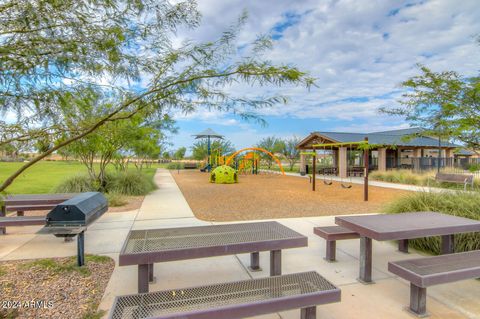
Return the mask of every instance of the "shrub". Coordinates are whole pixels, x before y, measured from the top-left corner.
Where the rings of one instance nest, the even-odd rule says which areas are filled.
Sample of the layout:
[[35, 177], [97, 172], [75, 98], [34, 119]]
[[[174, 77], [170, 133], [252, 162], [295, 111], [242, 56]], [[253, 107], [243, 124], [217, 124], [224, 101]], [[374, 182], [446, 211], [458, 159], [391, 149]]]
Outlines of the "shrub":
[[[478, 220], [480, 220], [480, 196], [478, 193], [464, 192], [451, 192], [437, 193], [417, 192], [400, 198], [389, 205], [386, 210], [389, 213], [398, 213], [420, 211], [434, 211], [457, 216]], [[455, 251], [460, 252], [480, 249], [480, 233], [467, 233], [465, 234], [459, 234], [455, 235]], [[440, 237], [430, 237], [411, 240], [411, 246], [420, 250], [439, 255], [441, 242]]]
[[[108, 194], [111, 206], [117, 206], [114, 204], [120, 204], [121, 200], [126, 201], [120, 197], [120, 195], [135, 196], [147, 194], [156, 188], [156, 185], [150, 177], [136, 170], [131, 171], [112, 173], [107, 174], [105, 188], [103, 191]], [[54, 189], [55, 192], [60, 193], [97, 191], [99, 190], [98, 183], [90, 178], [88, 174], [69, 177]]]
[[94, 187], [94, 183], [88, 174], [84, 174], [82, 175], [77, 175], [70, 177], [66, 179], [54, 189], [54, 192], [59, 193], [76, 193], [94, 191], [98, 190]]
[[116, 193], [109, 193], [105, 194], [105, 198], [106, 197], [108, 201], [108, 205], [111, 207], [115, 207], [122, 206], [128, 203], [127, 202], [127, 201], [123, 195]]
[[156, 185], [152, 179], [138, 171], [128, 171], [124, 172], [120, 172], [113, 175], [108, 180], [106, 188], [109, 193], [116, 193], [118, 194], [136, 196], [141, 195], [145, 195], [152, 191], [156, 189]]

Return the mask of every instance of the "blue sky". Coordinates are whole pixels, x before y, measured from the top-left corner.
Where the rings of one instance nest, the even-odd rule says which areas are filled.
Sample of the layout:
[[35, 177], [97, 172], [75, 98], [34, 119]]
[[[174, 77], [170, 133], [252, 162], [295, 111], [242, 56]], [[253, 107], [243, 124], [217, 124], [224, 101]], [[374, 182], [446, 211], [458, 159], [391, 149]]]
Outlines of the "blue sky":
[[239, 38], [239, 52], [260, 34], [269, 33], [274, 40], [275, 47], [266, 57], [274, 62], [294, 64], [317, 78], [318, 88], [313, 88], [309, 91], [303, 88], [287, 87], [277, 90], [273, 87], [253, 88], [240, 85], [231, 89], [251, 97], [273, 92], [288, 96], [289, 103], [260, 111], [261, 115], [268, 123], [267, 127], [245, 122], [228, 114], [222, 114], [200, 110], [192, 114], [175, 116], [180, 133], [171, 137], [172, 148], [183, 146], [190, 147], [193, 142], [191, 135], [208, 127], [224, 135], [238, 148], [250, 146], [269, 135], [284, 137], [295, 135], [302, 137], [316, 130], [364, 132], [409, 127], [402, 119], [378, 114], [378, 107], [395, 105], [402, 93], [399, 83], [418, 72], [416, 64], [421, 63], [436, 71], [455, 70], [465, 75], [477, 75], [480, 64], [480, 46], [475, 41], [475, 35], [480, 35], [480, 10], [477, 0], [453, 1], [449, 0], [439, 1], [338, 0], [332, 1], [317, 0], [289, 1], [270, 0], [258, 1], [239, 1], [201, 0], [198, 5], [203, 16], [202, 25], [196, 30], [179, 30], [178, 41], [189, 39], [200, 41], [212, 40], [236, 20], [245, 8], [249, 14], [249, 19]]

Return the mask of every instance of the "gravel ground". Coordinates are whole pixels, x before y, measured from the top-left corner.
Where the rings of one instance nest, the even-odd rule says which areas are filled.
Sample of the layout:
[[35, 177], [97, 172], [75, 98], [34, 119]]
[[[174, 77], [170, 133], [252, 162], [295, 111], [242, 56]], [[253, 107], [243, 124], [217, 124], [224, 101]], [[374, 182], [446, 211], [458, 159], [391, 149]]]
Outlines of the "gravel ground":
[[80, 318], [100, 318], [102, 314], [96, 310], [105, 290], [115, 265], [114, 261], [110, 257], [96, 256], [86, 256], [86, 265], [81, 269], [76, 266], [76, 257], [30, 260], [24, 260], [0, 262], [0, 318], [67, 318], [71, 319]]
[[275, 174], [257, 175], [239, 175], [239, 184], [213, 184], [208, 182], [208, 174], [197, 171], [179, 171], [181, 173], [171, 172], [192, 210], [197, 218], [210, 221], [232, 221], [314, 216], [372, 213], [381, 212], [383, 207], [394, 199], [409, 193], [405, 191], [369, 186], [369, 202], [363, 202], [363, 185], [354, 185], [349, 189], [343, 189], [338, 182], [326, 187], [320, 179], [316, 184], [316, 192], [312, 192], [308, 179]]

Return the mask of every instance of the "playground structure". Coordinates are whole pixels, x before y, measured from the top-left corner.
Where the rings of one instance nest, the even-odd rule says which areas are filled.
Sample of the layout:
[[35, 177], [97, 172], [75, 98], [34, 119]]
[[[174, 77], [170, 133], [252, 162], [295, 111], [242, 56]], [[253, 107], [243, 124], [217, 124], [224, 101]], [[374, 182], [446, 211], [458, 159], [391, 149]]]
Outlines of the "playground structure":
[[[353, 144], [359, 149], [363, 149], [363, 167], [356, 167], [362, 169], [364, 180], [364, 201], [368, 201], [368, 185], [369, 163], [369, 147], [368, 138], [366, 138], [362, 141], [354, 142], [338, 143], [316, 144], [312, 145], [314, 151], [310, 152], [303, 152], [300, 154], [307, 156], [312, 156], [312, 174], [310, 179], [312, 186], [312, 191], [315, 191], [316, 185], [316, 176], [317, 170], [316, 166], [317, 160], [317, 152], [318, 148], [323, 149], [324, 153], [328, 147], [333, 148], [333, 147], [346, 146], [351, 148]], [[335, 168], [331, 167], [327, 168], [325, 167], [322, 169], [323, 181], [325, 185], [330, 186], [333, 184], [333, 177]], [[346, 189], [350, 189], [352, 186], [352, 175], [356, 174], [356, 170], [348, 171], [347, 178], [349, 178], [348, 184], [344, 181], [343, 177], [340, 177], [340, 184], [342, 188]], [[330, 177], [331, 178], [327, 178], [327, 172], [329, 173]]]
[[205, 166], [200, 170], [210, 172], [212, 168], [211, 155], [212, 157], [211, 148], [211, 140], [212, 138], [223, 139], [223, 136], [213, 131], [213, 130], [209, 128], [197, 134], [193, 135], [196, 139], [206, 138], [207, 140], [207, 162]]
[[[260, 159], [256, 153], [257, 152], [261, 152], [271, 157], [278, 165], [282, 175], [285, 175], [285, 172], [281, 163], [279, 159], [275, 155], [268, 151], [262, 148], [254, 147], [247, 147], [249, 148], [244, 148], [237, 151], [228, 157], [225, 162], [225, 165], [230, 165], [233, 159], [237, 156], [243, 152], [250, 151], [244, 158], [247, 162], [243, 162], [244, 166], [251, 162], [250, 167], [253, 174], [258, 174], [258, 170]], [[240, 162], [237, 161], [239, 169], [240, 167]]]
[[238, 183], [238, 178], [237, 171], [231, 167], [226, 165], [222, 165], [215, 168], [210, 174], [210, 181], [211, 183], [222, 184], [229, 184]]

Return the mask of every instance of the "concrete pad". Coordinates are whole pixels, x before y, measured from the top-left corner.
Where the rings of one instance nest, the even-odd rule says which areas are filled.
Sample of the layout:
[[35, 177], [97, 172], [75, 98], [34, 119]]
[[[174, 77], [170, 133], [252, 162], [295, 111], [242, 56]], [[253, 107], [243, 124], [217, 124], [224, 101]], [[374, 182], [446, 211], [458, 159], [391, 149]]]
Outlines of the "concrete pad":
[[138, 210], [133, 210], [135, 211], [123, 212], [107, 213], [101, 216], [95, 223], [100, 223], [109, 222], [116, 221], [114, 222], [125, 221], [134, 221], [138, 213]]
[[0, 248], [0, 260], [9, 260], [8, 255], [17, 249], [21, 247], [34, 238], [38, 235], [32, 234], [14, 234], [8, 233], [5, 235], [1, 235], [0, 240], [1, 243]]
[[58, 238], [52, 235], [36, 235], [29, 241], [22, 246], [14, 250], [2, 258], [4, 260], [32, 259], [39, 258], [45, 258], [62, 257], [73, 256], [77, 254], [77, 246], [76, 239], [65, 243], [63, 238]]
[[113, 222], [109, 222], [95, 223], [87, 228], [87, 232], [90, 231], [96, 231], [110, 229], [120, 229], [124, 228], [129, 229], [131, 228], [134, 222], [132, 221], [111, 221]]

